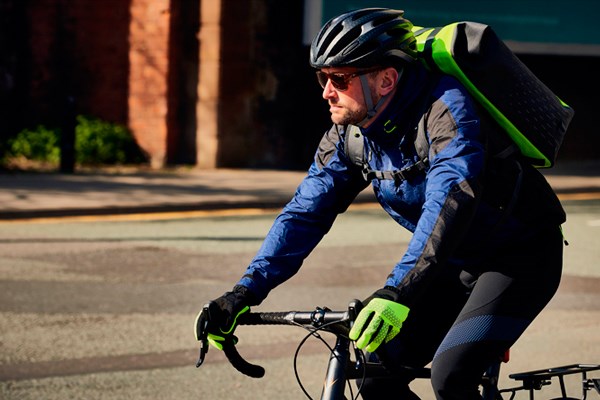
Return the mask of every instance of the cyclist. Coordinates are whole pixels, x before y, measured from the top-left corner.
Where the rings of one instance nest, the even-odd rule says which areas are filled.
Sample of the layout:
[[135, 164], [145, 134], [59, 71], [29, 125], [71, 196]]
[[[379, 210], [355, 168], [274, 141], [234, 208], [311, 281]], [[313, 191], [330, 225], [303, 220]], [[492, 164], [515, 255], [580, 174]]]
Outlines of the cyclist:
[[[276, 219], [257, 254], [233, 289], [214, 301], [219, 305], [218, 322], [210, 333], [210, 342], [218, 347], [232, 336], [237, 316], [265, 299], [270, 290], [292, 277], [332, 225], [337, 215], [344, 212], [358, 194], [370, 183], [383, 209], [399, 224], [413, 233], [407, 248], [387, 278], [382, 277], [382, 287], [366, 300], [349, 336], [358, 346], [393, 369], [395, 365], [423, 366], [432, 361], [432, 386], [438, 399], [480, 399], [477, 388], [484, 369], [514, 343], [557, 291], [561, 275], [563, 243], [560, 227], [566, 216], [555, 194], [540, 173], [515, 154], [502, 158], [496, 154], [510, 142], [454, 78], [428, 71], [418, 62], [412, 25], [399, 10], [375, 8], [347, 12], [327, 22], [311, 44], [310, 59], [330, 109], [333, 125], [323, 136], [310, 169], [291, 200]], [[345, 150], [351, 124], [357, 126], [363, 137], [368, 166], [372, 170], [397, 170], [416, 165], [404, 179], [366, 179]], [[409, 376], [403, 381], [367, 380], [361, 396], [366, 399], [394, 398], [418, 399], [409, 388]], [[424, 124], [427, 135], [428, 161], [419, 157], [414, 136], [420, 124]]]

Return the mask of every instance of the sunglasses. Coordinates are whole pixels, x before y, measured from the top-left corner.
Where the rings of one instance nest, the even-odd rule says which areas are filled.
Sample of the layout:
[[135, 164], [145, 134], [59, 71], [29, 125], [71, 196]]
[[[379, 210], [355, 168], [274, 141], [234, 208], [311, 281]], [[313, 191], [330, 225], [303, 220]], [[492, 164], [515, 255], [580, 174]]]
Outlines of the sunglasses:
[[321, 71], [316, 71], [317, 79], [321, 87], [324, 89], [328, 81], [331, 81], [332, 86], [337, 90], [344, 91], [348, 89], [349, 84], [352, 79], [358, 76], [377, 71], [382, 69], [379, 67], [368, 69], [358, 71], [353, 73], [328, 73]]

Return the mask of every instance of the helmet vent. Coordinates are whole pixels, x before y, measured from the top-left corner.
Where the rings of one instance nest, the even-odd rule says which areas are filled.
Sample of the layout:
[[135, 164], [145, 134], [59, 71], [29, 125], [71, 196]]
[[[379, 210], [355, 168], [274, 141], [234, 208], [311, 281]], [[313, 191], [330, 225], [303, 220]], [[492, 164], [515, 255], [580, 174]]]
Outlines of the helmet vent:
[[393, 14], [387, 14], [382, 16], [379, 18], [375, 19], [372, 21], [372, 25], [376, 27], [377, 26], [381, 25], [394, 20], [397, 19], [397, 15]]
[[361, 10], [358, 10], [350, 14], [353, 14], [351, 18], [353, 20], [351, 21], [356, 21], [363, 17], [363, 16], [371, 14], [375, 9], [365, 9]]
[[359, 43], [356, 39], [360, 36], [361, 32], [361, 26], [356, 26], [351, 29], [335, 42], [335, 44], [329, 52], [331, 54], [347, 54], [357, 47]]

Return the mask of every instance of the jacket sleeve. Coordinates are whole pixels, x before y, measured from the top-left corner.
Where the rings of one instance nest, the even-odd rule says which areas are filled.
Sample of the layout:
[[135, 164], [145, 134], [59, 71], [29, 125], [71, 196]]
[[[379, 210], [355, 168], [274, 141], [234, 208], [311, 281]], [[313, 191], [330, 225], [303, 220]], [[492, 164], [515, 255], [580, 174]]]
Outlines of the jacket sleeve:
[[480, 121], [469, 97], [460, 86], [452, 88], [434, 91], [435, 100], [425, 117], [430, 144], [429, 156], [430, 168], [427, 174], [425, 188], [425, 198], [415, 230], [406, 252], [386, 281], [386, 285], [399, 288], [401, 302], [409, 307], [424, 292], [428, 282], [443, 267], [464, 236], [475, 213], [482, 191], [481, 184], [485, 159], [485, 141], [480, 130]]
[[249, 288], [261, 302], [271, 290], [294, 275], [300, 268], [304, 260], [329, 230], [338, 214], [343, 213], [357, 196], [367, 185], [357, 169], [349, 164], [343, 150], [342, 135], [344, 130], [334, 125], [323, 137], [319, 145], [314, 161], [310, 167], [307, 175], [297, 189], [293, 198], [276, 218], [261, 247], [238, 284]]

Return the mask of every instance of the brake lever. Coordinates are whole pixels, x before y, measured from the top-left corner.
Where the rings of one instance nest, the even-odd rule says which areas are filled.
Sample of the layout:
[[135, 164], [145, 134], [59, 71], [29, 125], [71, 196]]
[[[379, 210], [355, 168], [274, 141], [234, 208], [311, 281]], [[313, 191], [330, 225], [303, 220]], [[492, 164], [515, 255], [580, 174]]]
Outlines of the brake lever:
[[199, 315], [196, 322], [196, 337], [200, 342], [199, 357], [196, 363], [196, 368], [199, 368], [203, 363], [207, 352], [209, 348], [208, 337], [208, 330], [209, 324], [211, 320], [211, 310], [214, 306], [212, 301], [203, 306], [202, 310]]
[[[202, 365], [209, 348], [208, 337], [208, 333], [212, 320], [213, 310], [217, 305], [211, 301], [204, 305], [196, 320], [196, 337], [200, 343], [199, 357], [195, 367], [198, 368]], [[237, 338], [233, 336], [223, 343], [223, 350], [227, 358], [234, 368], [246, 375], [255, 378], [259, 378], [265, 375], [265, 370], [260, 366], [249, 363], [239, 354], [235, 346], [237, 342]]]

